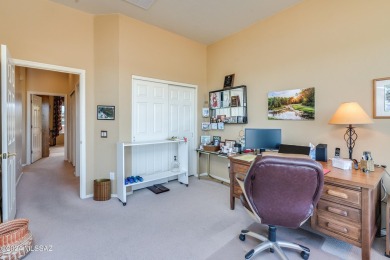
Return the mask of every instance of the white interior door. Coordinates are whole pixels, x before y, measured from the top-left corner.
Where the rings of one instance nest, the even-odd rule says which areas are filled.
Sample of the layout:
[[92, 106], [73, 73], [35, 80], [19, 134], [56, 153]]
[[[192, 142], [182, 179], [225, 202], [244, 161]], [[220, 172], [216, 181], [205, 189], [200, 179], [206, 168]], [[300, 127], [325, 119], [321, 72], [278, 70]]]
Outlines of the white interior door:
[[16, 214], [16, 199], [15, 164], [16, 166], [15, 160], [16, 156], [15, 149], [15, 67], [9, 52], [5, 45], [1, 45], [1, 126], [2, 166], [2, 218], [3, 222], [14, 219]]
[[134, 142], [156, 140], [165, 140], [168, 136], [168, 84], [141, 80], [133, 80], [133, 116], [132, 120], [133, 124], [133, 134], [132, 141]]
[[[168, 138], [168, 84], [141, 80], [133, 80], [133, 108], [132, 125], [133, 129], [132, 134], [132, 141], [137, 142], [157, 140], [164, 140]], [[168, 170], [169, 166], [168, 159], [169, 159], [168, 146], [160, 146], [156, 150], [153, 144], [149, 146], [141, 146], [132, 148], [132, 172], [136, 172], [139, 175], [147, 175], [155, 172]], [[146, 158], [145, 154], [151, 155]]]
[[42, 158], [42, 98], [38, 96], [32, 94], [31, 99], [31, 163], [33, 163], [38, 160]]
[[194, 138], [195, 112], [195, 88], [170, 85], [169, 88], [169, 131], [168, 136], [176, 136], [180, 138], [184, 137], [188, 137], [188, 147], [189, 151], [188, 156], [188, 167], [190, 175], [195, 174], [196, 166], [194, 162], [195, 156], [195, 142]]

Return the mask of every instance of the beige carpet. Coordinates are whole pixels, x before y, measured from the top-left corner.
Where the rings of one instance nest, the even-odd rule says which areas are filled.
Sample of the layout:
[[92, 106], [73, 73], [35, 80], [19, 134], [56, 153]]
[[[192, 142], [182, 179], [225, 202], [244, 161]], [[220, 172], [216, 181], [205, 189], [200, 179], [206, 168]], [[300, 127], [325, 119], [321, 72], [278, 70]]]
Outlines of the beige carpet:
[[[124, 207], [115, 197], [108, 201], [98, 202], [91, 199], [79, 200], [79, 180], [73, 174], [73, 167], [59, 156], [42, 159], [26, 168], [17, 189], [17, 217], [30, 219], [30, 229], [34, 237], [34, 243], [41, 248], [45, 247], [51, 251], [38, 250], [30, 253], [25, 259], [129, 259], [133, 260], [146, 259], [170, 260], [175, 259], [243, 259], [246, 252], [258, 243], [249, 237], [244, 243], [238, 239], [239, 231], [244, 228], [256, 229], [266, 234], [266, 228], [254, 223], [237, 201], [235, 211], [229, 209], [229, 187], [211, 181], [201, 180], [191, 177], [189, 187], [174, 181], [163, 184], [171, 190], [157, 195], [146, 189], [138, 190], [128, 197], [128, 204]], [[342, 242], [301, 229], [291, 230], [280, 228], [277, 235], [280, 239], [291, 240], [310, 247], [312, 254], [311, 259], [360, 259], [360, 249]], [[384, 238], [376, 239], [372, 253], [372, 259], [387, 259], [382, 256], [385, 248]], [[274, 254], [264, 253], [253, 259], [276, 259]], [[286, 253], [293, 259], [300, 259], [299, 254], [292, 251]]]

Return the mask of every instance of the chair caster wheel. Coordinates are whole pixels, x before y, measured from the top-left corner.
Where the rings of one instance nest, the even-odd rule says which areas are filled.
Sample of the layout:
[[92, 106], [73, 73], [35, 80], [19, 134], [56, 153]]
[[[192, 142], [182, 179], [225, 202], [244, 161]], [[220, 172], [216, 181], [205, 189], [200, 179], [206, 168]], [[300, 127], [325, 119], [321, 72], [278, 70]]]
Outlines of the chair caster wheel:
[[241, 241], [245, 241], [246, 237], [244, 234], [240, 234], [239, 237], [239, 238]]
[[301, 254], [301, 257], [305, 260], [309, 259], [310, 253], [309, 253], [305, 251], [301, 251], [300, 256]]
[[253, 248], [252, 250], [251, 250], [245, 255], [245, 259], [249, 259], [253, 256], [254, 252]]
[[274, 253], [274, 249], [272, 248], [269, 249], [271, 253]]
[[126, 206], [126, 202], [122, 203], [124, 205], [122, 206]]
[[186, 184], [186, 188], [187, 187], [190, 185]]

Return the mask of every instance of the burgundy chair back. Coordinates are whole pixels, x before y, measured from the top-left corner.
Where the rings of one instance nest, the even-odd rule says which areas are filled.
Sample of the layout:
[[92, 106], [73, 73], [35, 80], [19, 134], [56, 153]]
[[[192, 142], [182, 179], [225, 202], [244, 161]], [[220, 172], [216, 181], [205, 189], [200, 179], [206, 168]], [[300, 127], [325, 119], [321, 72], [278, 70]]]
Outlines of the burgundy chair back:
[[322, 165], [312, 159], [300, 158], [291, 158], [272, 156], [265, 156], [259, 158], [254, 162], [247, 175], [244, 182], [246, 192], [248, 200], [256, 214], [261, 218], [261, 222], [265, 224], [293, 228], [298, 228], [307, 218], [311, 216], [322, 193], [324, 177]]

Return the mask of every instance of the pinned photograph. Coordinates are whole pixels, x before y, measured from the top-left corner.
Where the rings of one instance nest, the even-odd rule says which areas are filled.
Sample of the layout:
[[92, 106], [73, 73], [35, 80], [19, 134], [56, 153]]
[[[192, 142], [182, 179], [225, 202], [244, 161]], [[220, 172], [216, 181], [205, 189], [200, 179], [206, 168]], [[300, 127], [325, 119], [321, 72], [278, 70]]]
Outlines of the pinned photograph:
[[202, 129], [203, 131], [207, 131], [210, 130], [210, 123], [206, 122], [203, 122], [202, 125]]
[[202, 108], [202, 117], [209, 117], [209, 108]]

